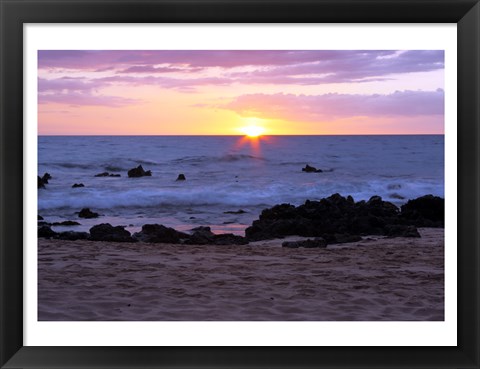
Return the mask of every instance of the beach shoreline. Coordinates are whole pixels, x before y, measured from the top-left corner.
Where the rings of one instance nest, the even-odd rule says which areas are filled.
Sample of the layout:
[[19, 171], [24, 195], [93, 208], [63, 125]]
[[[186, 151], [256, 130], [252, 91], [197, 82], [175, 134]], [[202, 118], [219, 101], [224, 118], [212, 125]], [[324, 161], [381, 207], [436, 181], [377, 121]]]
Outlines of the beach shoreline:
[[290, 249], [281, 247], [283, 241], [300, 239], [296, 237], [252, 242], [247, 245], [203, 245], [132, 243], [123, 243], [81, 240], [73, 241], [38, 238], [38, 320], [43, 321], [443, 321], [444, 315], [444, 228], [417, 228], [422, 238], [371, 236], [363, 237], [361, 241], [312, 249]]

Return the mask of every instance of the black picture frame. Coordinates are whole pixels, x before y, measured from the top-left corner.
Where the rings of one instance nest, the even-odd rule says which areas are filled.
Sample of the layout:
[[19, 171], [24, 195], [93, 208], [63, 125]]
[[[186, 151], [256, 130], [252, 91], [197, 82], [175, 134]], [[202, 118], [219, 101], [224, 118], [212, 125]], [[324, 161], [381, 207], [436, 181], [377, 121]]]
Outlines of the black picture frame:
[[[479, 368], [479, 228], [480, 88], [480, 0], [312, 0], [262, 0], [258, 1], [224, 0], [96, 0], [0, 0], [1, 32], [0, 121], [0, 258], [0, 367], [6, 368], [261, 368]], [[23, 127], [23, 24], [28, 23], [141, 23], [145, 22], [224, 23], [456, 23], [458, 27], [458, 314], [458, 345], [454, 347], [182, 347], [23, 347]]]

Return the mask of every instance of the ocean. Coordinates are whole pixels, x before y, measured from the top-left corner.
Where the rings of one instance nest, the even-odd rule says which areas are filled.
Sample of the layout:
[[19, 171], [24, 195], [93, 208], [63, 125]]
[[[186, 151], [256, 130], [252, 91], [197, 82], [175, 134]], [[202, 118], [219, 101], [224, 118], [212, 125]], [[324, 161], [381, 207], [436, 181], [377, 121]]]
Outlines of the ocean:
[[[444, 135], [386, 135], [382, 136], [265, 136], [255, 139], [238, 136], [38, 136], [38, 174], [50, 173], [52, 178], [46, 188], [38, 190], [38, 213], [49, 222], [72, 220], [80, 222], [80, 226], [52, 227], [55, 231], [73, 230], [86, 231], [95, 224], [106, 223], [125, 226], [131, 232], [139, 231], [143, 224], [156, 223], [186, 231], [198, 226], [210, 226], [215, 233], [233, 233], [243, 235], [244, 229], [257, 219], [262, 209], [283, 203], [299, 205], [308, 200], [317, 200], [335, 193], [354, 196], [355, 201], [367, 200], [375, 194], [399, 206], [411, 199], [428, 194], [444, 197]], [[127, 171], [139, 165], [152, 172], [152, 177], [128, 178]], [[96, 219], [82, 219], [75, 213], [86, 207], [102, 215]], [[307, 164], [323, 171], [318, 173], [306, 173], [301, 170]], [[120, 177], [94, 177], [102, 171], [120, 175]], [[185, 175], [186, 181], [175, 181], [180, 173]], [[83, 183], [85, 187], [72, 189], [73, 183]]]

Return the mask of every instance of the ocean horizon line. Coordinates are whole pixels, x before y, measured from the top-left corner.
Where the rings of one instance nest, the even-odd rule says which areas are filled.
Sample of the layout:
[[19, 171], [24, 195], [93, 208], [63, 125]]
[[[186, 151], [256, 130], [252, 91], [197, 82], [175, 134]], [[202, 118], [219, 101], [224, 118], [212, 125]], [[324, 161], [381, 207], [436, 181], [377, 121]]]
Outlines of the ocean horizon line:
[[[206, 134], [153, 134], [149, 135], [137, 134], [38, 134], [37, 137], [248, 137], [247, 135], [239, 134], [234, 135]], [[261, 137], [318, 137], [322, 136], [329, 137], [350, 137], [357, 136], [361, 137], [382, 136], [445, 136], [445, 133], [405, 133], [400, 134], [268, 134], [251, 137], [253, 139]]]

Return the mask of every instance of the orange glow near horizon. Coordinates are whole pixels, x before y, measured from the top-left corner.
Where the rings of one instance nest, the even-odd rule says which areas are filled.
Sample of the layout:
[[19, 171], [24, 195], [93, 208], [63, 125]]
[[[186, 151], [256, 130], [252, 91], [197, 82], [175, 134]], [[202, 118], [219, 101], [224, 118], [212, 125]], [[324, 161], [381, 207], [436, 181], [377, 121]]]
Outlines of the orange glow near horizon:
[[247, 117], [249, 118], [244, 118], [242, 119], [246, 125], [242, 127], [239, 129], [242, 133], [251, 138], [255, 138], [260, 136], [264, 134], [266, 130], [264, 127], [264, 120], [259, 118], [253, 117]]
[[239, 139], [235, 145], [235, 148], [240, 148], [246, 145], [249, 145], [253, 156], [260, 157], [261, 155], [261, 145], [262, 141], [267, 142], [268, 142], [268, 136], [255, 136], [245, 135]]
[[[273, 135], [444, 134], [444, 57], [442, 51], [421, 50], [403, 51], [372, 51], [367, 53], [355, 50], [329, 51], [249, 50], [245, 51], [160, 50], [154, 51], [116, 50], [95, 51], [77, 50], [40, 50], [38, 61], [38, 134], [46, 135], [246, 135], [251, 146], [261, 143], [250, 139]], [[337, 59], [345, 62], [334, 63]]]
[[263, 134], [264, 130], [265, 132], [264, 128], [257, 126], [252, 126], [247, 126], [242, 128], [242, 132], [249, 137], [254, 138], [254, 137], [258, 137]]

